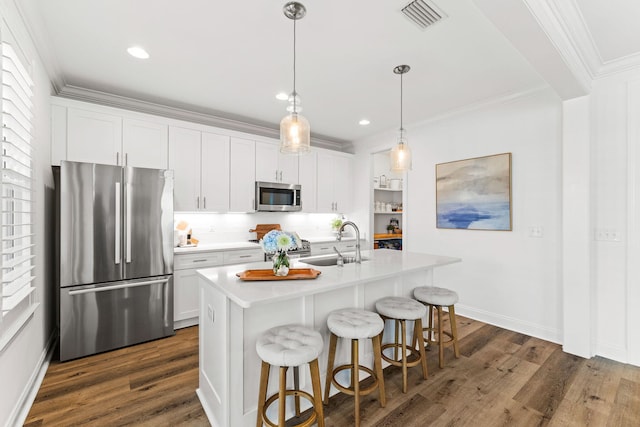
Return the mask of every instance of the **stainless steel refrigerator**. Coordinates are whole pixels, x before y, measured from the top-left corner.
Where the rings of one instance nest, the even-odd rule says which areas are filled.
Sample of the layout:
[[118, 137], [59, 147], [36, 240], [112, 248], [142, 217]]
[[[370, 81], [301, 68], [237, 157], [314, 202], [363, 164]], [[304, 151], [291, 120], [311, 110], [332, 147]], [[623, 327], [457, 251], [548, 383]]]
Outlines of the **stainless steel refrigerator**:
[[60, 167], [54, 169], [58, 210], [56, 241], [57, 245], [59, 305], [60, 360], [64, 361], [171, 335], [173, 334], [173, 171], [62, 161]]

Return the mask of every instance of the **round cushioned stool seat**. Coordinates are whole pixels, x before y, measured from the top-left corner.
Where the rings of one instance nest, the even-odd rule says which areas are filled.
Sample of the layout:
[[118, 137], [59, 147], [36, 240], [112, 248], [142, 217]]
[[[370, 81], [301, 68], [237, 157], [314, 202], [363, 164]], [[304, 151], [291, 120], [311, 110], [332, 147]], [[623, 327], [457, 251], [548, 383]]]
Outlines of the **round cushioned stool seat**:
[[425, 287], [418, 287], [414, 289], [414, 297], [418, 300], [427, 304], [449, 307], [455, 304], [459, 301], [458, 294], [454, 291], [443, 288], [431, 286]]
[[256, 350], [261, 359], [271, 365], [278, 366], [298, 366], [317, 359], [323, 348], [323, 341], [320, 333], [310, 328], [299, 325], [284, 325], [267, 330], [257, 341], [256, 346]]
[[410, 298], [398, 297], [386, 297], [376, 301], [376, 309], [378, 313], [386, 317], [390, 318], [408, 320], [413, 320], [420, 319], [426, 315], [426, 307], [422, 304]]
[[342, 309], [331, 312], [327, 320], [327, 324], [330, 331], [339, 337], [352, 339], [369, 338], [376, 336], [384, 329], [384, 322], [378, 314], [369, 311], [357, 309]]

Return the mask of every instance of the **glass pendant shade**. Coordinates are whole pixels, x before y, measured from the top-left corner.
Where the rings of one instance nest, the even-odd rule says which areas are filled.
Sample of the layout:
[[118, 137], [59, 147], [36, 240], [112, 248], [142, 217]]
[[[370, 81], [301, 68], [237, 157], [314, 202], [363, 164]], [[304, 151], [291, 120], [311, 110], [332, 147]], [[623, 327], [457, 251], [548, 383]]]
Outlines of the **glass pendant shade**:
[[401, 172], [411, 170], [412, 166], [411, 151], [407, 143], [405, 130], [401, 130], [400, 135], [398, 139], [398, 143], [393, 147], [390, 153], [390, 168], [392, 171]]
[[310, 126], [308, 120], [304, 117], [296, 112], [292, 112], [281, 120], [280, 125], [280, 152], [293, 154], [298, 153], [305, 153], [310, 151]]

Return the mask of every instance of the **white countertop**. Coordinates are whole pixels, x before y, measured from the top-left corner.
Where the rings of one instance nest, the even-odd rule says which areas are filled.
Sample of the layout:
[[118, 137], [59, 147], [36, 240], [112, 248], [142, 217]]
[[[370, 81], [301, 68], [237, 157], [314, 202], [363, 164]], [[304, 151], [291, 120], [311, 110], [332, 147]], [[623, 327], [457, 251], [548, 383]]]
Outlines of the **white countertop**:
[[312, 268], [322, 272], [316, 279], [302, 280], [258, 281], [242, 281], [235, 275], [248, 269], [264, 269], [273, 267], [271, 262], [266, 262], [225, 266], [198, 270], [198, 274], [226, 295], [229, 299], [242, 308], [247, 308], [256, 305], [319, 293], [342, 287], [379, 280], [402, 273], [427, 269], [459, 262], [461, 258], [383, 249], [362, 251], [363, 258], [370, 258], [361, 264], [349, 263], [342, 267], [332, 266], [327, 267], [315, 266], [292, 260], [291, 268]]
[[198, 246], [178, 247], [174, 248], [174, 254], [183, 254], [199, 252], [212, 251], [210, 252], [219, 251], [231, 250], [248, 249], [261, 249], [260, 245], [256, 243], [250, 242], [223, 242], [225, 243], [202, 244], [198, 244]]

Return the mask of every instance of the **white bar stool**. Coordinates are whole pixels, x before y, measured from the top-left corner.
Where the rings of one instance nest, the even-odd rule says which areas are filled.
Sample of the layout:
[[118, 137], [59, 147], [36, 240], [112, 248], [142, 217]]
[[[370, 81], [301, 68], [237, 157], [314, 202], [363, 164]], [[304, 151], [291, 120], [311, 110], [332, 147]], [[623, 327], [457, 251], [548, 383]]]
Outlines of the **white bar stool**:
[[[320, 384], [320, 377], [317, 359], [323, 348], [323, 341], [320, 333], [310, 328], [299, 325], [285, 325], [272, 328], [266, 331], [256, 342], [256, 351], [262, 360], [257, 413], [257, 427], [261, 427], [263, 422], [272, 427], [285, 427], [286, 396], [291, 395], [295, 396], [296, 415], [300, 416], [299, 403], [300, 396], [306, 399], [313, 405], [314, 412], [306, 420], [296, 426], [302, 427], [311, 426], [316, 420], [319, 427], [324, 427], [323, 405]], [[286, 373], [289, 367], [294, 367], [294, 372], [300, 365], [309, 363], [313, 392], [313, 396], [303, 390], [299, 390], [296, 375], [295, 388], [291, 390], [286, 390]], [[280, 373], [279, 392], [267, 398], [266, 396], [268, 384], [269, 372], [271, 365], [280, 367]], [[267, 409], [275, 400], [279, 400], [278, 424], [273, 423], [267, 416]]]
[[[418, 287], [414, 289], [414, 298], [424, 304], [428, 307], [428, 326], [422, 330], [428, 333], [423, 340], [428, 344], [436, 344], [439, 348], [439, 367], [444, 368], [444, 347], [453, 345], [455, 358], [459, 358], [458, 338], [455, 311], [454, 305], [459, 301], [458, 294], [454, 291], [444, 288], [430, 286], [425, 287]], [[451, 331], [443, 331], [443, 307], [448, 307], [449, 318]], [[435, 307], [437, 311], [437, 322], [434, 327], [433, 320], [434, 314], [432, 309]], [[446, 335], [449, 339], [445, 341], [443, 335]]]
[[[423, 329], [422, 323], [422, 319], [426, 314], [426, 310], [425, 306], [410, 298], [398, 297], [386, 297], [376, 301], [376, 309], [384, 321], [388, 319], [395, 321], [395, 334], [394, 343], [382, 344], [382, 358], [393, 365], [402, 367], [403, 383], [402, 393], [407, 393], [407, 368], [422, 364], [423, 379], [428, 379], [428, 372], [425, 351], [422, 342], [415, 348]], [[407, 347], [406, 326], [406, 321], [414, 321], [414, 333], [411, 347]], [[390, 358], [384, 354], [384, 350], [388, 348], [394, 348], [394, 357]], [[401, 330], [401, 342], [398, 344], [399, 326]]]
[[[324, 403], [328, 404], [330, 389], [332, 383], [338, 390], [355, 398], [355, 427], [360, 426], [360, 396], [368, 395], [375, 390], [379, 389], [379, 400], [382, 408], [386, 405], [386, 400], [381, 358], [381, 340], [380, 335], [384, 328], [384, 322], [378, 314], [361, 309], [349, 308], [334, 311], [330, 313], [326, 323], [331, 331], [324, 399]], [[351, 363], [334, 368], [337, 341], [338, 337], [351, 339]], [[359, 339], [368, 339], [372, 339], [374, 358], [374, 371], [367, 367], [359, 364]], [[336, 375], [343, 370], [351, 370], [351, 383], [349, 387], [342, 386], [336, 379]], [[369, 373], [374, 380], [373, 384], [364, 389], [360, 388], [359, 379], [360, 370]]]

